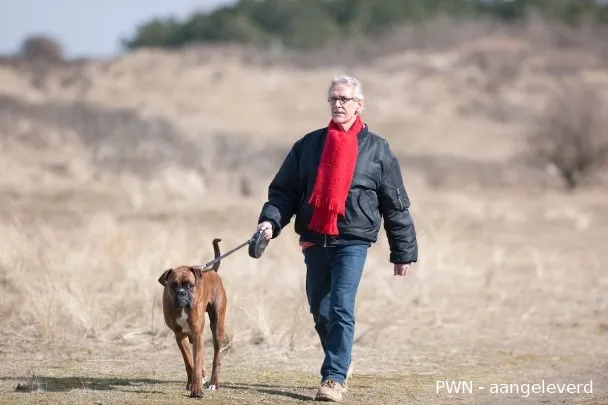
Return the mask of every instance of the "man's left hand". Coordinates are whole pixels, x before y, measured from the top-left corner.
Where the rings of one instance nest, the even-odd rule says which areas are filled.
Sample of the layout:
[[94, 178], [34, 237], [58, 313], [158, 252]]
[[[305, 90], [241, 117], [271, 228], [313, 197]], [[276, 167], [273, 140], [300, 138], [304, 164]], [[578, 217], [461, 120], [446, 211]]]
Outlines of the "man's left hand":
[[410, 264], [394, 264], [394, 275], [397, 276], [406, 276], [408, 271], [410, 268]]

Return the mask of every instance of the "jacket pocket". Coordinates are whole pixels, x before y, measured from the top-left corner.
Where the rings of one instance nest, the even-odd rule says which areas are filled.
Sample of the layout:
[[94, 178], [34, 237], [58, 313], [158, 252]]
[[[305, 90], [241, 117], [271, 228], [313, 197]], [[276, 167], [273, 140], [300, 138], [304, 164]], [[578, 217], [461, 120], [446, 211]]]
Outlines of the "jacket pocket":
[[358, 195], [357, 202], [360, 210], [367, 219], [373, 224], [380, 220], [380, 216], [377, 196], [375, 192], [371, 190], [365, 190]]

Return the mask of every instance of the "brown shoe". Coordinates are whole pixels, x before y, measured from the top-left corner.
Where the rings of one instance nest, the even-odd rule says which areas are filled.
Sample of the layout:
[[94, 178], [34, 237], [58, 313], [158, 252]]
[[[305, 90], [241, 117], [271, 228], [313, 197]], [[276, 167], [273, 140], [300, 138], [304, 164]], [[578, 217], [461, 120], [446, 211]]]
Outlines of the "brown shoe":
[[342, 402], [343, 395], [346, 391], [345, 385], [336, 382], [330, 379], [323, 381], [321, 385], [316, 394], [315, 401], [341, 402]]

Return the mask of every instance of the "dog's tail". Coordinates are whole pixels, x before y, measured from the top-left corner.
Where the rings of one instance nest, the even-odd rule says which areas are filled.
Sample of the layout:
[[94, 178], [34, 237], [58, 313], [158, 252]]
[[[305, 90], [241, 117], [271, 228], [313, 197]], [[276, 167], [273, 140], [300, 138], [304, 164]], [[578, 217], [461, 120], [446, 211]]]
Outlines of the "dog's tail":
[[[221, 254], [219, 246], [219, 241], [220, 243], [222, 239], [216, 238], [212, 240], [213, 246], [215, 259], [222, 255]], [[218, 272], [220, 265], [221, 261], [218, 261], [213, 265], [212, 270], [216, 272]]]

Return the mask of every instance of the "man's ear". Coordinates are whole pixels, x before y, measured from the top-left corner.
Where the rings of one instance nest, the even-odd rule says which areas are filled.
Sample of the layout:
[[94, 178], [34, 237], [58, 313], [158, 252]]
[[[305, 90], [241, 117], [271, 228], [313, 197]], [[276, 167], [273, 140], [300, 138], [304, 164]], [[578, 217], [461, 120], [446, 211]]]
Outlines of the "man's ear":
[[359, 108], [358, 109], [355, 113], [355, 115], [361, 115], [365, 107], [365, 105], [364, 101], [359, 101], [358, 104], [359, 104]]
[[165, 270], [159, 278], [158, 281], [161, 285], [166, 286], [166, 283], [169, 276], [173, 269], [167, 269], [169, 270]]

